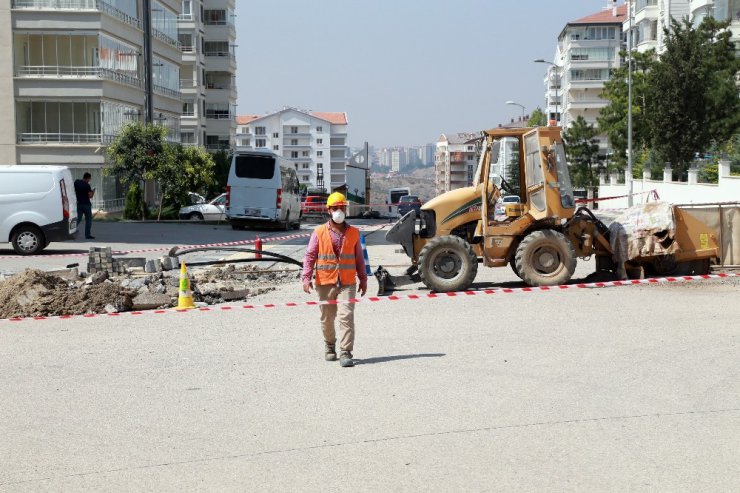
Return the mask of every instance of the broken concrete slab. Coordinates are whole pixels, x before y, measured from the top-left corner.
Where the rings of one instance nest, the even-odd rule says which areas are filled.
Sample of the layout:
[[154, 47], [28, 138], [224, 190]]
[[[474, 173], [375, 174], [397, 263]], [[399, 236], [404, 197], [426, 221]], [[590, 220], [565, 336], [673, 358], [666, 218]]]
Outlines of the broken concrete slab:
[[164, 306], [168, 306], [171, 302], [171, 298], [169, 295], [157, 293], [148, 293], [146, 294], [139, 294], [132, 300], [133, 304], [133, 310], [142, 310], [155, 309]]

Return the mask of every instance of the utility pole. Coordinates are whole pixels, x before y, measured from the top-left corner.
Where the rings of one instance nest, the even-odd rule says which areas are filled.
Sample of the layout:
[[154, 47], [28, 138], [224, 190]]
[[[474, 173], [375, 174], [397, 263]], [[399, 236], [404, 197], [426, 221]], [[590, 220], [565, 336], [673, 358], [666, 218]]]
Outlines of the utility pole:
[[370, 198], [370, 192], [371, 188], [370, 183], [370, 169], [369, 150], [369, 146], [366, 140], [364, 144], [365, 160], [366, 167], [365, 172], [365, 204], [367, 205], [371, 203]]
[[143, 41], [144, 55], [144, 78], [145, 100], [145, 123], [150, 125], [153, 121], [153, 93], [152, 72], [153, 68], [151, 39], [152, 35], [151, 10], [151, 0], [142, 0], [143, 12], [143, 25], [144, 37]]
[[632, 41], [633, 37], [632, 28], [632, 0], [627, 2], [629, 20], [628, 39], [628, 130], [627, 169], [625, 177], [625, 181], [628, 189], [628, 207], [633, 206], [633, 161], [632, 138], [633, 131], [632, 124]]

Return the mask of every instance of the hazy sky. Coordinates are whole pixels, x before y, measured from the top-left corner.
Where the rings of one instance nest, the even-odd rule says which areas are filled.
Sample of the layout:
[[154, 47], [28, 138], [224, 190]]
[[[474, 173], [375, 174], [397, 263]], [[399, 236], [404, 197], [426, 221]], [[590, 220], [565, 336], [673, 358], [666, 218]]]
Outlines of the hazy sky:
[[525, 106], [527, 113], [538, 106], [544, 107], [544, 78], [546, 65], [532, 63], [538, 57], [552, 62], [558, 37], [567, 22], [601, 11], [608, 3], [604, 0], [236, 0], [238, 114], [262, 114], [290, 106], [316, 111], [345, 111], [349, 116], [349, 144], [356, 147], [367, 141], [373, 146], [418, 145], [435, 141], [441, 132], [474, 131], [490, 128], [521, 115], [521, 107], [504, 104], [511, 99]]

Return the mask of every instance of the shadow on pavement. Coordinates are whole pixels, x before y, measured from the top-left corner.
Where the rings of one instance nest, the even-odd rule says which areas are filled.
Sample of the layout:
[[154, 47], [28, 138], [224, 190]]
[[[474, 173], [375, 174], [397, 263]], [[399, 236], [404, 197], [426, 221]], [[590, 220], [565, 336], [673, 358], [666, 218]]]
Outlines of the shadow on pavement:
[[424, 358], [441, 357], [447, 355], [444, 353], [425, 353], [421, 354], [412, 354], [402, 355], [388, 356], [360, 359], [356, 360], [358, 365], [373, 364], [389, 362], [399, 360], [411, 359], [420, 358]]

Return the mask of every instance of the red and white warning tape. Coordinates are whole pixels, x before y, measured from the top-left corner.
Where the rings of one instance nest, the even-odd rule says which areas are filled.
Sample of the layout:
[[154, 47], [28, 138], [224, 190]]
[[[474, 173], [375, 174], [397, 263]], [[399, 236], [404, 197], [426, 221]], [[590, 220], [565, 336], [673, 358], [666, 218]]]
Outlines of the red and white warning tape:
[[645, 284], [651, 285], [678, 282], [698, 281], [740, 277], [740, 273], [721, 273], [715, 274], [689, 276], [654, 278], [634, 280], [585, 283], [553, 286], [489, 289], [442, 293], [431, 293], [399, 295], [393, 295], [381, 297], [374, 296], [344, 300], [310, 301], [262, 304], [260, 305], [246, 304], [238, 306], [232, 305], [227, 305], [215, 307], [204, 307], [187, 310], [173, 308], [144, 311], [139, 311], [105, 314], [69, 315], [49, 317], [36, 317], [1, 319], [0, 322], [18, 322], [57, 319], [72, 319], [104, 317], [140, 316], [146, 314], [167, 314], [191, 312], [216, 312], [265, 309], [289, 308], [307, 306], [316, 306], [334, 304], [371, 303], [387, 301], [400, 301], [430, 299], [440, 299], [484, 295], [527, 293], [599, 288], [640, 285]]
[[648, 198], [653, 197], [654, 200], [659, 200], [657, 189], [650, 190], [641, 192], [635, 192], [631, 194], [627, 194], [618, 196], [602, 197], [598, 197], [589, 199], [585, 198], [576, 199], [576, 203], [580, 204], [584, 203], [593, 202], [598, 202], [615, 199], [623, 198], [631, 196], [637, 196], [645, 194], [650, 194]]

